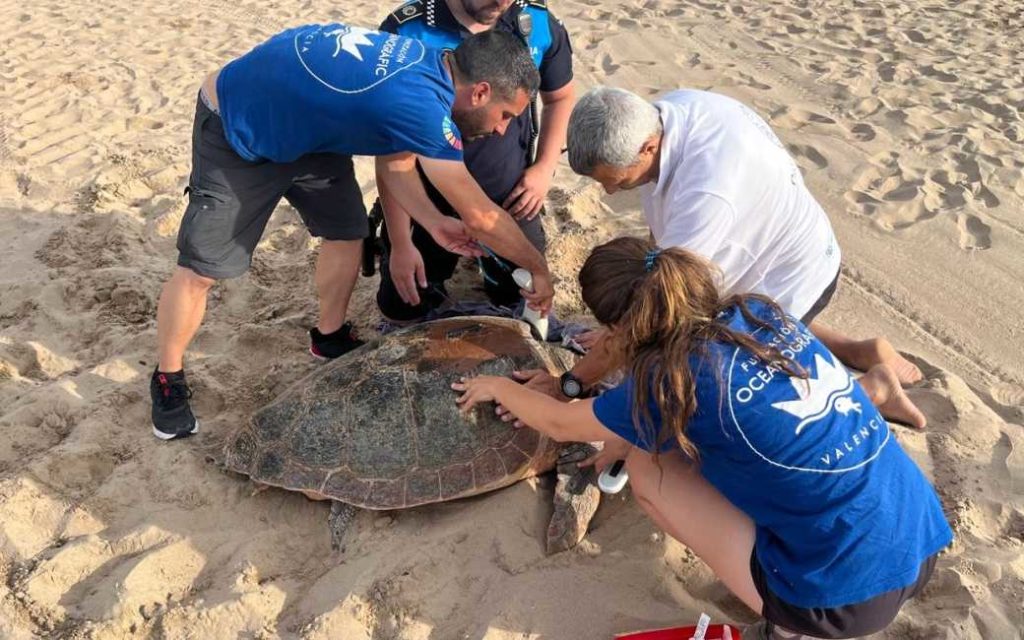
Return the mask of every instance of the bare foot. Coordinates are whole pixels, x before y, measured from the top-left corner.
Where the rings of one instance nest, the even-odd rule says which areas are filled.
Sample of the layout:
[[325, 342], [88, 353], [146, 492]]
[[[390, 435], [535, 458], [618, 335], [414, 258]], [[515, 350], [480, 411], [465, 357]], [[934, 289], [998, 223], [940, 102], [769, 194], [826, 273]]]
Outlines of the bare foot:
[[866, 341], [874, 344], [873, 346], [877, 351], [879, 362], [889, 366], [893, 371], [902, 385], [914, 384], [921, 381], [924, 377], [922, 372], [917, 366], [900, 354], [886, 338], [881, 337]]
[[868, 371], [876, 365], [881, 364], [889, 365], [901, 384], [910, 385], [918, 382], [923, 379], [923, 374], [919, 368], [900, 354], [885, 337], [878, 337], [866, 340], [853, 342], [843, 355], [844, 361], [849, 360], [847, 364], [863, 371]]
[[927, 418], [914, 404], [903, 389], [899, 378], [892, 366], [885, 364], [877, 364], [859, 379], [872, 401], [886, 419], [921, 429], [927, 425]]

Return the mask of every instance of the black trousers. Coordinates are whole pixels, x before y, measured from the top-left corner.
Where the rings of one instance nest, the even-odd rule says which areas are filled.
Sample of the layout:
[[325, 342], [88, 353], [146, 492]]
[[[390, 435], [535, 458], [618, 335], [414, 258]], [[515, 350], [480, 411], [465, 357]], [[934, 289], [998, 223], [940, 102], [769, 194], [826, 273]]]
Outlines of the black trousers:
[[[403, 301], [391, 277], [390, 264], [391, 246], [385, 223], [381, 231], [383, 250], [380, 267], [380, 283], [376, 297], [378, 306], [383, 315], [396, 321], [409, 321], [419, 319], [443, 303], [448, 295], [444, 284], [455, 272], [460, 256], [449, 252], [437, 244], [425, 229], [413, 221], [412, 226], [412, 242], [423, 258], [428, 288], [420, 291], [420, 305], [410, 305]], [[484, 277], [484, 289], [490, 301], [497, 306], [514, 306], [520, 299], [519, 288], [511, 278], [511, 271], [520, 266], [504, 260], [500, 261], [485, 256], [481, 261]], [[519, 227], [538, 251], [545, 253], [546, 238], [540, 214], [530, 220], [519, 220]], [[449, 217], [458, 217], [456, 212], [420, 172], [421, 178], [429, 196], [440, 212]], [[375, 210], [380, 207], [379, 199], [374, 205]]]

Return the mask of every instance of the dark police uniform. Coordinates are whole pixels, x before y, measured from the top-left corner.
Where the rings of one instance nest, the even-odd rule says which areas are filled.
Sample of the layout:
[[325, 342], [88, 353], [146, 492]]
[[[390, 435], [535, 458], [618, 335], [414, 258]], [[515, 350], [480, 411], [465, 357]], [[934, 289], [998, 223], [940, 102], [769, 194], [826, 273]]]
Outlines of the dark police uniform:
[[[564, 26], [548, 11], [545, 0], [520, 0], [509, 7], [493, 28], [519, 35], [527, 44], [541, 77], [540, 92], [551, 92], [566, 86], [573, 78], [570, 41]], [[464, 142], [464, 161], [470, 173], [490, 199], [500, 206], [517, 184], [530, 163], [531, 140], [535, 134], [528, 109], [510, 122], [504, 135]], [[411, 320], [421, 317], [445, 300], [444, 282], [454, 273], [459, 257], [438, 246], [424, 229], [413, 221], [412, 241], [423, 257], [429, 289], [420, 291], [421, 305], [407, 305], [399, 295], [389, 274], [390, 242], [384, 229], [381, 233], [384, 249], [381, 265], [381, 279], [377, 297], [378, 306], [387, 317], [398, 320]], [[471, 33], [456, 20], [444, 0], [414, 0], [401, 6], [383, 21], [379, 30], [415, 38], [434, 48], [453, 49]], [[494, 304], [513, 306], [521, 296], [509, 273], [515, 265], [498, 263], [492, 258], [484, 258], [483, 265], [486, 292]], [[540, 216], [519, 222], [521, 229], [539, 251], [544, 252], [546, 242]], [[447, 216], [458, 217], [456, 212], [420, 171], [427, 193], [438, 209]]]

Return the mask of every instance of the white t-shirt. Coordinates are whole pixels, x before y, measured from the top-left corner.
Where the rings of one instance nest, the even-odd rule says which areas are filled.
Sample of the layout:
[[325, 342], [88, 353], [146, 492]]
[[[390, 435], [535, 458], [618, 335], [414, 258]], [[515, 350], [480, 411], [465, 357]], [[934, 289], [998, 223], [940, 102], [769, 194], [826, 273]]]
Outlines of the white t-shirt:
[[656, 243], [663, 248], [678, 246], [695, 252], [711, 260], [723, 272], [722, 293], [762, 293], [774, 298], [785, 311], [798, 318], [806, 314], [837, 275], [842, 256], [827, 215], [804, 185], [799, 168], [766, 122], [740, 102], [718, 94], [693, 90], [671, 92], [655, 102], [663, 123], [659, 178], [655, 184], [643, 185], [644, 212]]

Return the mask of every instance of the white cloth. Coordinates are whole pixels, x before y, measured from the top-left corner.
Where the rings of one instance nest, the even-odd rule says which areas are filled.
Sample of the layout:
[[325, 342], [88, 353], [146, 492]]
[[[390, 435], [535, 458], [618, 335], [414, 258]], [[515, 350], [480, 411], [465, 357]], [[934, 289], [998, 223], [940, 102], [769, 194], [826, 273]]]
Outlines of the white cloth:
[[827, 215], [805, 186], [798, 167], [767, 123], [743, 104], [726, 96], [695, 90], [683, 90], [667, 94], [655, 103], [664, 123], [658, 182], [643, 186], [645, 216], [656, 243], [663, 248], [682, 247], [706, 257], [723, 271], [722, 294], [763, 293], [775, 299], [785, 311], [798, 318], [806, 314], [839, 272], [841, 254]]

